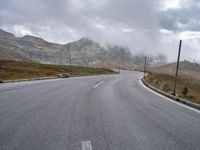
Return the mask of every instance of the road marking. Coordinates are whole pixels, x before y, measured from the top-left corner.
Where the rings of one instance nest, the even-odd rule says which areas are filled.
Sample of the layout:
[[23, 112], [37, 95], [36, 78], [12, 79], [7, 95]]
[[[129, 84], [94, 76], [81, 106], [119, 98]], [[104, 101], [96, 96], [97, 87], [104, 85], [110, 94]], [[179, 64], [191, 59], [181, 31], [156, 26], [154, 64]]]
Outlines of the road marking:
[[104, 81], [102, 81], [98, 83], [93, 87], [96, 88], [101, 85]]
[[82, 141], [82, 150], [92, 150], [91, 141]]
[[200, 113], [200, 111], [196, 109], [181, 103], [173, 100], [160, 94], [161, 93], [158, 93], [151, 89], [147, 87], [143, 84], [141, 80], [139, 80], [139, 82], [142, 86], [156, 95], [161, 97], [169, 101], [179, 105], [186, 108], [196, 112], [199, 113]]
[[17, 91], [16, 89], [9, 89], [11, 90], [0, 91], [0, 94], [3, 93], [9, 94]]

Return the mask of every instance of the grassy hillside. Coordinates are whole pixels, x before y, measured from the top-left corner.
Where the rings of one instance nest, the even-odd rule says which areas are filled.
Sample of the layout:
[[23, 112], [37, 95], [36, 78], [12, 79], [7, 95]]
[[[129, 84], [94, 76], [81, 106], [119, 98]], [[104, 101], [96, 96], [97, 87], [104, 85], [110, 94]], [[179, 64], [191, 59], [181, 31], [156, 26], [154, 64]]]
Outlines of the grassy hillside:
[[69, 66], [61, 65], [51, 65], [36, 63], [28, 62], [24, 62], [5, 60], [0, 60], [0, 81], [8, 80], [23, 79], [31, 78], [46, 77], [54, 76], [58, 74], [70, 74], [70, 76], [81, 76], [96, 75], [107, 74], [111, 74], [116, 73], [113, 71], [108, 69], [100, 68], [83, 67], [77, 66], [72, 66], [71, 71], [70, 70]]
[[[195, 63], [193, 63], [186, 61], [181, 61], [179, 71], [177, 85], [177, 89], [176, 93], [178, 97], [181, 97], [189, 100], [196, 103], [200, 104], [200, 65]], [[149, 69], [154, 73], [151, 73], [147, 76], [146, 81], [155, 87], [159, 89], [172, 94], [173, 89], [174, 85], [174, 79], [176, 67], [176, 63], [172, 63], [159, 67]], [[182, 92], [184, 87], [187, 87], [188, 89], [188, 94], [185, 96]]]
[[[176, 92], [177, 96], [182, 98], [187, 99], [193, 102], [200, 104], [200, 85], [198, 84], [194, 84], [185, 80], [180, 79], [177, 81], [177, 85]], [[146, 78], [146, 81], [153, 86], [159, 89], [171, 94], [173, 93], [174, 81], [174, 77], [169, 75], [163, 74], [154, 73], [150, 73]], [[182, 93], [182, 91], [184, 87], [187, 87], [188, 89], [188, 93], [185, 97]]]
[[[179, 78], [183, 80], [185, 80], [190, 83], [193, 84], [200, 84], [200, 65], [195, 63], [192, 63], [187, 61], [183, 61], [181, 62], [180, 63], [179, 74]], [[175, 75], [176, 65], [176, 63], [172, 63], [170, 64], [169, 64], [153, 69], [153, 72], [160, 73], [158, 74], [163, 74], [173, 76]]]

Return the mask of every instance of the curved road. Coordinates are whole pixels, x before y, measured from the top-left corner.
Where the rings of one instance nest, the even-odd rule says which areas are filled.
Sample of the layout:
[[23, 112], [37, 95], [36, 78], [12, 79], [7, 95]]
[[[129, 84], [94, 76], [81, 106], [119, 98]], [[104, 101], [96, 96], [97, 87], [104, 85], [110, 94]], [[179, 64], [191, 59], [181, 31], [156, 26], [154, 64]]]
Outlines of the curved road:
[[91, 149], [96, 150], [200, 150], [200, 112], [184, 107], [158, 95], [145, 88], [139, 81], [143, 74], [136, 72], [124, 72], [119, 75], [112, 75], [93, 77], [81, 77], [65, 79], [52, 80], [2, 84], [0, 86], [0, 150], [87, 150]]

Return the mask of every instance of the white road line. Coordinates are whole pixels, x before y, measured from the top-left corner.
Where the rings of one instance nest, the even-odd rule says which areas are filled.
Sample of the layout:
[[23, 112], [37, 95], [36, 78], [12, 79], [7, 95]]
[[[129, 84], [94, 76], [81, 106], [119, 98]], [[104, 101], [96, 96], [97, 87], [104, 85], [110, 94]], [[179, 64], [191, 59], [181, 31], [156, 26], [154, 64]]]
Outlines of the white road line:
[[186, 108], [196, 112], [199, 113], [200, 113], [200, 111], [196, 109], [186, 105], [179, 102], [177, 102], [173, 100], [158, 93], [147, 87], [143, 84], [141, 80], [139, 80], [139, 82], [142, 86], [156, 95], [157, 95], [169, 101], [179, 105]]
[[104, 81], [102, 81], [98, 83], [93, 87], [96, 88], [101, 85]]
[[82, 141], [82, 150], [92, 150], [91, 141]]

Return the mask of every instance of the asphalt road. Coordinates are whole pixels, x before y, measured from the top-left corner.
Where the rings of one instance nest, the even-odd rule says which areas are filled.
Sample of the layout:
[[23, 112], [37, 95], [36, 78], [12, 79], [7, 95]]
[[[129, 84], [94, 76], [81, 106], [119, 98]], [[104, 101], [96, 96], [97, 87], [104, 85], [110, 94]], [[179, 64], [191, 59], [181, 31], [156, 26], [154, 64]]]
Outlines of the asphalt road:
[[200, 113], [182, 106], [155, 94], [142, 86], [139, 80], [143, 74], [136, 72], [124, 72], [119, 75], [113, 75], [93, 77], [84, 77], [54, 80], [37, 81], [3, 84], [0, 85], [0, 150], [85, 150], [89, 149], [96, 150], [189, 150], [200, 150]]

